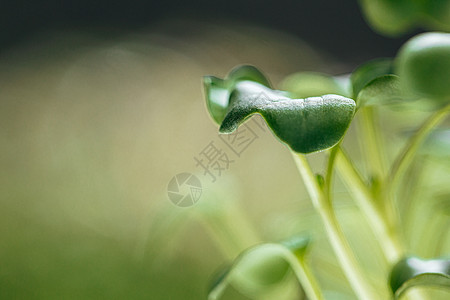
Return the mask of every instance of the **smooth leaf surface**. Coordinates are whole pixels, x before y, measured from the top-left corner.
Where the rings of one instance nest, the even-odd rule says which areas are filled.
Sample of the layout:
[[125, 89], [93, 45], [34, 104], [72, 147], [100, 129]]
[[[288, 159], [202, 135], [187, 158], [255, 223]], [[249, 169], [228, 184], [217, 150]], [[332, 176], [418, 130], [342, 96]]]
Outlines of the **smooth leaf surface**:
[[309, 238], [297, 238], [294, 242], [285, 244], [279, 244], [271, 243], [259, 245], [249, 249], [239, 255], [230, 267], [219, 275], [210, 289], [208, 299], [219, 299], [224, 292], [228, 285], [232, 285], [244, 294], [254, 296], [264, 294], [269, 289], [283, 282], [291, 269], [294, 273], [298, 274], [301, 266], [298, 262], [298, 258], [296, 254], [304, 254], [310, 242]]
[[423, 260], [415, 257], [411, 257], [402, 260], [395, 265], [391, 272], [390, 281], [390, 285], [391, 289], [394, 294], [396, 299], [400, 298], [409, 288], [420, 286], [432, 286], [450, 288], [450, 259], [441, 259]]
[[230, 104], [225, 117], [220, 127], [220, 133], [231, 133], [237, 129], [240, 124], [253, 114], [258, 113], [262, 115], [275, 135], [284, 143], [288, 145], [293, 151], [301, 153], [309, 153], [330, 148], [340, 141], [350, 124], [355, 110], [355, 102], [351, 99], [336, 95], [327, 95], [302, 99], [291, 99], [286, 92], [277, 91], [255, 82], [249, 81], [242, 81], [237, 84], [230, 97]]

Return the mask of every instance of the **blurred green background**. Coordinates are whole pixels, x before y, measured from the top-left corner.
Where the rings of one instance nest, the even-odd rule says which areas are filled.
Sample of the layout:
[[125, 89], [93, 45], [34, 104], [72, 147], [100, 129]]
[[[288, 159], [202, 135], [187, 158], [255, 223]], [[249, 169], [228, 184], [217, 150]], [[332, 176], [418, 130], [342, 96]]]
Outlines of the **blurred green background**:
[[[191, 22], [187, 25], [198, 32], [195, 41], [174, 37], [169, 34], [155, 33], [128, 36], [114, 40], [79, 34], [40, 36], [2, 58], [0, 78], [1, 148], [0, 255], [0, 295], [2, 299], [23, 298], [57, 299], [64, 298], [93, 298], [197, 299], [204, 297], [209, 277], [225, 258], [200, 223], [189, 221], [197, 208], [179, 209], [168, 200], [166, 189], [170, 178], [181, 172], [201, 173], [193, 158], [212, 140], [217, 139], [217, 129], [207, 114], [202, 93], [201, 78], [204, 74], [228, 72], [229, 67], [244, 61], [258, 65], [276, 78], [299, 69], [323, 67], [323, 63], [316, 52], [300, 41], [276, 32], [248, 26], [226, 25], [200, 30], [205, 24]], [[227, 190], [225, 202], [238, 201], [249, 222], [258, 227], [268, 225], [257, 221], [272, 216], [273, 211], [289, 210], [297, 205], [296, 198], [301, 188], [288, 152], [266, 132], [212, 185], [208, 177], [199, 176], [205, 186], [200, 202], [212, 202], [220, 190]], [[163, 214], [184, 214], [181, 224], [176, 226], [163, 217]], [[171, 21], [160, 28], [182, 30], [188, 23]]]

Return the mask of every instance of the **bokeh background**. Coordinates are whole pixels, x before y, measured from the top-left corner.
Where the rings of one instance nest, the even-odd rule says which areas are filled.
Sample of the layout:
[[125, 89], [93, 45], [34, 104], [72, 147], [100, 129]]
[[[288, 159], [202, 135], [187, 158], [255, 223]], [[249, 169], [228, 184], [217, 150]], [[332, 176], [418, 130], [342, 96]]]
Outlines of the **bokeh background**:
[[[0, 7], [0, 299], [205, 299], [212, 275], [244, 249], [259, 242], [278, 241], [293, 234], [309, 231], [316, 235], [311, 255], [316, 274], [324, 288], [341, 294], [342, 299], [353, 299], [346, 291], [348, 286], [326, 241], [288, 151], [266, 130], [258, 131], [258, 137], [240, 157], [231, 157], [235, 161], [213, 183], [195, 163], [194, 158], [212, 141], [223, 147], [217, 134], [217, 127], [208, 116], [202, 92], [201, 77], [207, 75], [224, 76], [235, 64], [252, 64], [264, 71], [276, 86], [285, 76], [298, 71], [317, 71], [336, 75], [350, 72], [362, 62], [379, 57], [394, 57], [399, 46], [415, 32], [393, 39], [376, 34], [365, 24], [356, 0], [276, 1], [47, 1], [3, 1]], [[363, 256], [377, 246], [367, 228], [351, 226], [362, 218], [338, 182], [336, 197], [340, 220], [353, 242], [359, 241], [358, 255]], [[167, 186], [172, 177], [181, 172], [195, 173], [203, 185], [202, 196], [197, 204], [188, 208], [175, 207], [168, 199]], [[379, 262], [381, 257], [362, 261], [375, 278], [385, 271]], [[358, 156], [352, 127], [346, 140], [350, 152]], [[310, 157], [319, 173], [324, 168], [323, 157], [319, 154]], [[225, 299], [248, 299], [231, 289], [225, 295]], [[301, 291], [291, 282], [292, 293], [285, 299], [299, 299]], [[385, 282], [374, 281], [383, 298], [386, 289]]]

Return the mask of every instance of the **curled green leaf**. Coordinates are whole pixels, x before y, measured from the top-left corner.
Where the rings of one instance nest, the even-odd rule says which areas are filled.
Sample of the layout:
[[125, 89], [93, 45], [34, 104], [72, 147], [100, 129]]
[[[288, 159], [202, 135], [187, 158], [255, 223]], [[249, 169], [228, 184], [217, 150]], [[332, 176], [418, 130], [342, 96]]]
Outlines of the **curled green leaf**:
[[395, 299], [399, 299], [408, 289], [418, 286], [430, 286], [450, 288], [450, 259], [438, 259], [424, 260], [414, 257], [410, 257], [402, 260], [395, 265], [391, 272], [390, 279], [390, 287], [395, 296]]
[[259, 70], [252, 66], [246, 65], [240, 66], [233, 69], [225, 79], [221, 79], [213, 76], [204, 76], [203, 81], [205, 94], [207, 101], [207, 107], [211, 116], [216, 123], [220, 124], [225, 116], [229, 103], [230, 94], [238, 82], [248, 80], [257, 82], [265, 86], [270, 87], [270, 83], [264, 75]]
[[279, 244], [271, 243], [258, 245], [247, 250], [238, 256], [230, 267], [223, 272], [221, 272], [210, 289], [208, 299], [211, 300], [219, 299], [230, 284], [243, 294], [253, 297], [258, 297], [285, 281], [288, 274], [291, 270], [299, 277], [303, 276], [302, 264], [298, 262], [303, 256], [309, 246], [310, 238], [302, 237], [283, 244]]
[[[210, 109], [210, 113], [217, 122], [221, 121], [220, 133], [231, 133], [237, 129], [239, 125], [252, 115], [258, 113], [264, 118], [273, 132], [282, 142], [286, 144], [294, 151], [300, 153], [309, 153], [324, 150], [333, 146], [341, 140], [352, 120], [355, 110], [355, 102], [351, 99], [336, 95], [327, 95], [302, 99], [292, 99], [290, 93], [271, 89], [267, 85], [251, 80], [234, 80], [231, 88], [227, 90], [228, 99], [222, 101], [223, 105], [217, 110]], [[217, 102], [207, 93], [208, 108], [213, 103]], [[210, 76], [205, 85], [210, 91]]]
[[281, 92], [272, 90], [254, 82], [246, 81], [238, 84], [231, 97], [229, 109], [220, 127], [220, 133], [232, 133], [243, 122], [253, 114], [257, 113], [261, 114], [277, 137], [294, 151], [300, 153], [309, 153], [323, 150], [331, 147], [338, 143], [345, 133], [353, 117], [355, 109], [355, 102], [351, 99], [336, 95], [326, 95], [319, 97], [312, 97], [304, 99], [291, 99]]

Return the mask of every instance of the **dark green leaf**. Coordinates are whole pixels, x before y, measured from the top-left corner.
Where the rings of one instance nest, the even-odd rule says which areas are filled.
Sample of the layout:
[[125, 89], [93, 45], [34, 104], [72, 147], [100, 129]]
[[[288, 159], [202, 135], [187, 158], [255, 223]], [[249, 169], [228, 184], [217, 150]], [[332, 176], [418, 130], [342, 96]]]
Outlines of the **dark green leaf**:
[[350, 78], [352, 85], [352, 91], [353, 99], [357, 99], [360, 92], [364, 87], [378, 77], [385, 75], [393, 74], [393, 67], [391, 59], [377, 59], [364, 64], [360, 66], [352, 73]]
[[237, 83], [231, 95], [229, 108], [220, 128], [221, 133], [231, 133], [243, 122], [253, 114], [258, 113], [262, 115], [276, 136], [293, 150], [300, 153], [309, 153], [326, 149], [335, 145], [342, 138], [351, 122], [355, 109], [355, 102], [351, 99], [336, 95], [327, 95], [302, 99], [290, 99], [286, 93], [270, 89], [260, 84], [248, 80]]
[[309, 238], [299, 238], [295, 241], [286, 243], [289, 247], [283, 244], [264, 244], [256, 246], [247, 250], [238, 256], [231, 266], [225, 271], [220, 273], [219, 278], [214, 281], [215, 284], [210, 288], [208, 299], [219, 299], [224, 292], [228, 285], [232, 285], [241, 292], [249, 296], [256, 297], [260, 296], [284, 281], [288, 273], [292, 269], [297, 275], [301, 266], [298, 262], [295, 254], [300, 253], [304, 253], [309, 244]]
[[432, 286], [450, 288], [450, 259], [442, 259], [424, 260], [414, 257], [410, 257], [402, 260], [395, 265], [391, 272], [390, 279], [390, 286], [392, 291], [395, 295], [396, 299], [400, 298], [409, 288], [420, 286]]

